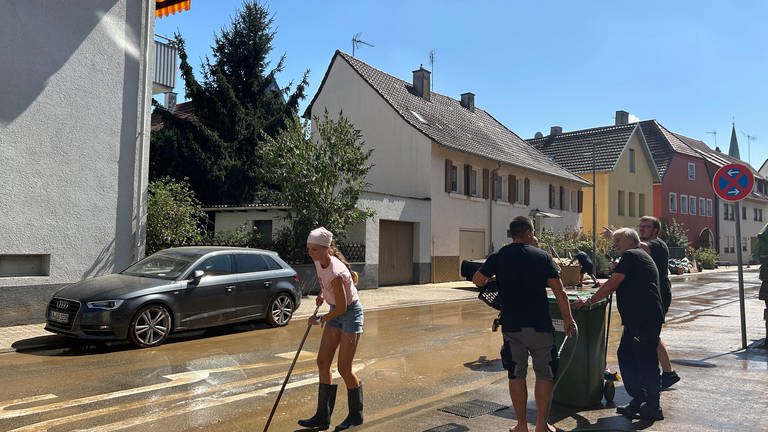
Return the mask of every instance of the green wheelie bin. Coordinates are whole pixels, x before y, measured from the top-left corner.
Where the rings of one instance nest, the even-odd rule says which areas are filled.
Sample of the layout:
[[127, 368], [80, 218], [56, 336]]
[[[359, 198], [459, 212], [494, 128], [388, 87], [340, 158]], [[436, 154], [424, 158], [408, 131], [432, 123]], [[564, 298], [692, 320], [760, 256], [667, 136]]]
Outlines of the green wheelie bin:
[[[604, 396], [608, 402], [612, 401], [615, 390], [612, 381], [604, 381], [604, 373], [606, 362], [606, 312], [607, 300], [603, 299], [589, 306], [585, 306], [578, 310], [571, 310], [578, 327], [578, 339], [575, 346], [570, 338], [563, 347], [559, 362], [559, 369], [553, 396], [553, 402], [563, 405], [577, 407], [591, 407], [599, 405]], [[560, 348], [565, 338], [562, 317], [554, 295], [550, 293], [548, 297], [550, 314], [555, 328], [555, 347]], [[579, 298], [586, 299], [594, 290], [583, 290], [576, 294], [568, 293], [569, 302], [573, 303]]]

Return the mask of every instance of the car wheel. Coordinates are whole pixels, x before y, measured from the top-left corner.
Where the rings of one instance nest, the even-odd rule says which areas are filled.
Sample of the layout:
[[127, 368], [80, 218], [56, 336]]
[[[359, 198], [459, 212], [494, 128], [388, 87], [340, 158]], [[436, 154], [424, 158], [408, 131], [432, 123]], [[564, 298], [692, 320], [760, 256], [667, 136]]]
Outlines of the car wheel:
[[295, 308], [295, 303], [293, 298], [290, 294], [282, 292], [284, 293], [278, 293], [271, 301], [269, 305], [266, 320], [271, 326], [278, 327], [287, 325], [291, 318]]
[[160, 345], [166, 340], [171, 330], [171, 315], [168, 309], [160, 305], [155, 304], [142, 307], [135, 315], [131, 321], [129, 331], [129, 335], [131, 342], [140, 347], [151, 347]]

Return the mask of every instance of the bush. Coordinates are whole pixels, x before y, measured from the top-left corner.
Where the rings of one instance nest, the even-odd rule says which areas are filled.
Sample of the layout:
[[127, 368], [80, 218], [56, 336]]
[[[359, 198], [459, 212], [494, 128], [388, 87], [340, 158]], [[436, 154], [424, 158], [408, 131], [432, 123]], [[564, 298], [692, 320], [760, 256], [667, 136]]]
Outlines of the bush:
[[257, 229], [248, 223], [246, 223], [232, 231], [221, 232], [217, 233], [209, 233], [207, 237], [204, 241], [208, 244], [215, 245], [221, 245], [235, 247], [263, 248], [266, 246], [263, 242], [261, 234], [258, 229]]
[[679, 223], [673, 218], [671, 223], [663, 222], [661, 236], [662, 240], [664, 240], [668, 247], [679, 247], [686, 248], [688, 245], [687, 229], [683, 224]]
[[148, 183], [148, 196], [146, 234], [146, 255], [150, 254], [169, 247], [181, 246], [199, 242], [203, 237], [203, 222], [205, 218], [205, 214], [189, 185], [186, 181], [175, 181], [167, 176]]
[[719, 261], [719, 255], [714, 249], [708, 248], [701, 248], [693, 251], [693, 257], [700, 266], [705, 269], [714, 269]]

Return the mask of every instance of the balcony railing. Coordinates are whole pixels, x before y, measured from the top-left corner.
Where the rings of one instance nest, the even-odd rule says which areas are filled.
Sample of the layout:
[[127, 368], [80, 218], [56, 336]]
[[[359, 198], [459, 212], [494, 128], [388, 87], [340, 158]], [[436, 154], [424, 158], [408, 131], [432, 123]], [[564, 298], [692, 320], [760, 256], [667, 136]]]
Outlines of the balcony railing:
[[171, 44], [171, 40], [157, 34], [156, 37], [164, 40], [155, 40], [155, 57], [153, 87], [153, 94], [165, 93], [173, 90], [175, 86], [177, 63], [178, 53], [176, 47]]

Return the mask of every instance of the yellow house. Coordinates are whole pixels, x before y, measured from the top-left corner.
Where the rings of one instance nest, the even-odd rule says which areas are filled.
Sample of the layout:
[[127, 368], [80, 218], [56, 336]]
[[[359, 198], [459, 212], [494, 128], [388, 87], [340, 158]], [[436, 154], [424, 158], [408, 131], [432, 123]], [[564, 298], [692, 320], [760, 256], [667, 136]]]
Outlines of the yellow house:
[[653, 185], [660, 181], [657, 169], [639, 123], [628, 123], [620, 110], [617, 114], [617, 125], [563, 133], [560, 127], [552, 127], [550, 135], [527, 140], [530, 144], [552, 158], [555, 162], [595, 184], [594, 192], [592, 186], [583, 186], [584, 201], [581, 231], [591, 234], [594, 227], [599, 235], [604, 226], [623, 227], [636, 227], [639, 216], [653, 215]]

